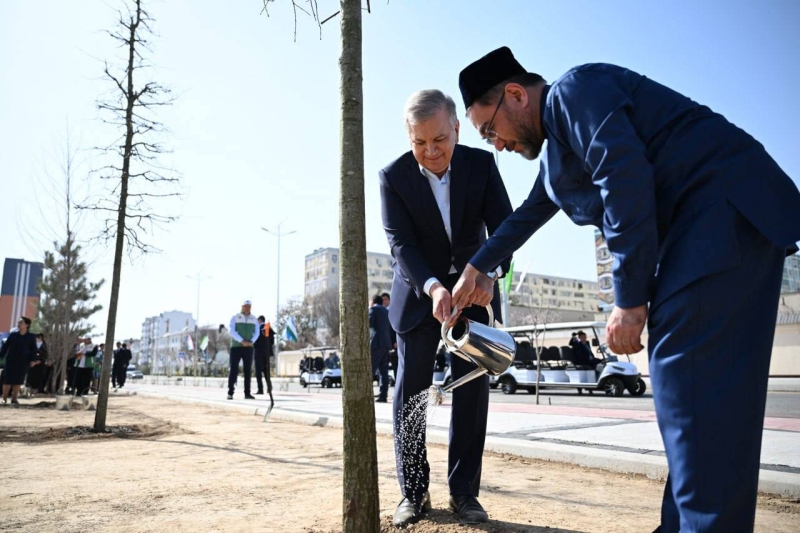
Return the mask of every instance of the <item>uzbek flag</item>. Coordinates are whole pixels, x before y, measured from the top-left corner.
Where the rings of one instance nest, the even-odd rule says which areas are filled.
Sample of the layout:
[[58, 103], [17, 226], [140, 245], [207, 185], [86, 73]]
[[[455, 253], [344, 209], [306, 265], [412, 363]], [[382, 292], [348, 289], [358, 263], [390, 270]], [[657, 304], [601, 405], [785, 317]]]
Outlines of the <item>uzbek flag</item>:
[[296, 326], [295, 322], [293, 317], [287, 317], [283, 337], [284, 340], [296, 342], [298, 338]]

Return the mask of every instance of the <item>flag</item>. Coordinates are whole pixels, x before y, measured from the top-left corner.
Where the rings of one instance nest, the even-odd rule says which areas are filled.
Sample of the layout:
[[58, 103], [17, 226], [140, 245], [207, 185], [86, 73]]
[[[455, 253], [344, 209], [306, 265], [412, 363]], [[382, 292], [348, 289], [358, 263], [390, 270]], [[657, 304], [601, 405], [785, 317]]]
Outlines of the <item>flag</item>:
[[207, 348], [208, 344], [208, 335], [204, 336], [202, 340], [201, 339], [200, 348], [201, 350], [205, 350]]
[[191, 335], [188, 335], [187, 338], [187, 349], [190, 350], [194, 350], [194, 344]]
[[504, 280], [504, 290], [506, 294], [510, 293], [512, 282], [513, 284], [514, 266], [513, 260], [510, 264], [509, 270], [506, 274]]
[[519, 292], [521, 288], [527, 273], [530, 267], [531, 263], [531, 261], [529, 260], [521, 274], [520, 279], [516, 288], [516, 292]]
[[283, 336], [284, 340], [296, 342], [298, 338], [297, 333], [295, 322], [293, 317], [286, 317], [286, 324]]

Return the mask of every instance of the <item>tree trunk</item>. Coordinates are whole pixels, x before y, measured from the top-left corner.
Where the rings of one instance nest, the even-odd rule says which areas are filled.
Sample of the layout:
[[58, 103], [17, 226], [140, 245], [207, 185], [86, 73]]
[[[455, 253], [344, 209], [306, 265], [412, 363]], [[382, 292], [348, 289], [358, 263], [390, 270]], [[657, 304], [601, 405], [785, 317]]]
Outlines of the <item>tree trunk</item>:
[[378, 480], [375, 419], [371, 361], [368, 348], [367, 292], [363, 145], [362, 52], [361, 0], [341, 0], [341, 45], [340, 68], [341, 85], [340, 174], [340, 310], [341, 314], [340, 331], [342, 358], [342, 396], [344, 420], [343, 443], [343, 532], [348, 533], [380, 532]]
[[98, 400], [94, 426], [94, 430], [98, 432], [104, 432], [106, 426], [107, 408], [112, 360], [111, 354], [114, 346], [116, 317], [118, 305], [122, 258], [124, 246], [127, 199], [133, 138], [134, 134], [133, 123], [134, 94], [133, 79], [135, 55], [136, 33], [141, 17], [141, 7], [137, 0], [136, 5], [135, 21], [130, 25], [130, 34], [128, 44], [129, 55], [126, 76], [127, 85], [126, 112], [125, 122], [126, 130], [121, 178], [120, 197], [117, 224], [114, 262], [105, 343], [108, 354], [104, 353], [103, 361], [98, 392]]

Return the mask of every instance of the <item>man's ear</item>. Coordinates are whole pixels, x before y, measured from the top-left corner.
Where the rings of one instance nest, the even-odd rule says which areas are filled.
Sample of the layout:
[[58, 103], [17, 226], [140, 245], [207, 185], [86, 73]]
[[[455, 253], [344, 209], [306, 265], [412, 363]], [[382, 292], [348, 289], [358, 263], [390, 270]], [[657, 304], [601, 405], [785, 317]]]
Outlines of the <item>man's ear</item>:
[[529, 99], [527, 89], [521, 85], [516, 83], [510, 83], [505, 86], [506, 95], [507, 99], [510, 99], [515, 102], [519, 102], [523, 107], [527, 107]]
[[457, 118], [454, 126], [455, 132], [455, 142], [458, 143], [459, 141], [460, 122], [459, 121]]

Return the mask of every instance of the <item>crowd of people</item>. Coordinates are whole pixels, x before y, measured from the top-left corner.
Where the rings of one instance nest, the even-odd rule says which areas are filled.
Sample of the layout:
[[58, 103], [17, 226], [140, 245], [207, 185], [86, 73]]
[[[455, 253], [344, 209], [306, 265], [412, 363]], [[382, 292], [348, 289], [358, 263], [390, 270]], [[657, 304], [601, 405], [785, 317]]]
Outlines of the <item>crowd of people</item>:
[[[51, 351], [42, 332], [33, 334], [30, 330], [32, 321], [27, 317], [21, 317], [16, 328], [5, 341], [0, 349], [0, 383], [2, 387], [3, 404], [7, 404], [10, 396], [11, 405], [19, 405], [18, 398], [24, 385], [27, 393], [31, 396], [39, 394], [57, 394], [63, 385], [65, 394], [81, 396], [97, 392], [100, 381], [100, 373], [105, 352], [105, 344], [95, 345], [89, 337], [80, 339], [71, 347], [65, 362], [65, 383], [61, 381], [61, 370], [58, 364], [58, 354]], [[127, 370], [132, 354], [125, 343], [118, 343], [113, 353], [112, 380], [114, 388], [123, 387], [126, 380]]]

